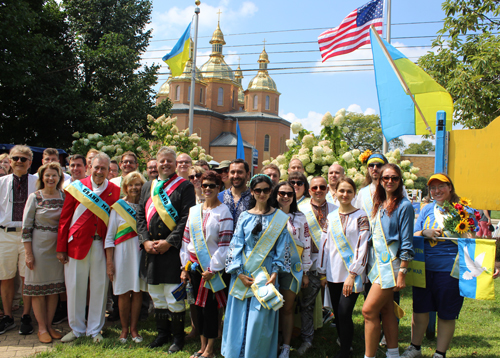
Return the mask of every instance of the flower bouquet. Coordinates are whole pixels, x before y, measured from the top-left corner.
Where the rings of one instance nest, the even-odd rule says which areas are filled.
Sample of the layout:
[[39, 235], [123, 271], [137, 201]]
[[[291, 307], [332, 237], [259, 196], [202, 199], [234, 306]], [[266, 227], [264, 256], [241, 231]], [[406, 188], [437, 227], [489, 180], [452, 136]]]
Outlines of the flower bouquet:
[[469, 234], [478, 230], [475, 224], [473, 217], [470, 216], [472, 212], [478, 221], [480, 217], [479, 211], [470, 208], [471, 202], [468, 198], [461, 197], [458, 203], [450, 203], [446, 201], [444, 202], [443, 207], [444, 212], [448, 214], [444, 220], [444, 229], [449, 232], [457, 234], [460, 236]]

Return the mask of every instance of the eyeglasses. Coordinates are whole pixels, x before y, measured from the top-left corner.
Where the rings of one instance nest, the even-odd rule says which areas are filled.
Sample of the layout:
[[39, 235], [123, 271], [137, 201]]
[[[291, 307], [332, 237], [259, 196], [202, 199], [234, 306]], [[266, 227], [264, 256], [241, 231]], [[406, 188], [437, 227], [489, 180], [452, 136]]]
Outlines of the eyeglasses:
[[190, 161], [177, 161], [177, 164], [185, 165], [192, 164], [192, 162]]
[[268, 187], [263, 189], [259, 188], [253, 189], [253, 191], [255, 194], [260, 195], [261, 193], [266, 194], [266, 195], [270, 193], [271, 190], [272, 189]]
[[315, 192], [319, 190], [322, 191], [326, 191], [327, 187], [326, 185], [321, 185], [317, 186], [311, 187], [311, 189], [314, 193]]
[[443, 190], [447, 187], [449, 186], [446, 184], [440, 184], [442, 185], [434, 186], [429, 186], [429, 190], [432, 191]]
[[295, 192], [289, 191], [291, 192], [285, 191], [278, 191], [278, 195], [281, 197], [288, 197], [292, 198], [294, 193]]
[[395, 176], [384, 176], [380, 178], [386, 183], [390, 182], [391, 181], [395, 183], [399, 182], [400, 178], [401, 177]]
[[218, 187], [218, 185], [211, 183], [213, 184], [207, 184], [203, 183], [205, 184], [201, 184], [201, 187], [205, 189], [209, 188], [212, 189], [216, 189], [214, 188]]
[[151, 166], [146, 168], [149, 170], [153, 170], [157, 169], [157, 166]]
[[194, 180], [196, 177], [197, 179], [201, 178], [202, 174], [203, 173], [197, 173], [194, 175], [190, 175], [188, 176], [189, 180]]
[[290, 180], [290, 182], [289, 180], [290, 184], [299, 186], [299, 187], [304, 185], [304, 182], [302, 181], [296, 181]]
[[25, 157], [14, 156], [10, 158], [15, 162], [22, 161], [20, 162], [24, 163], [29, 159]]
[[372, 163], [367, 166], [370, 168], [375, 168], [373, 167], [382, 168], [383, 164], [381, 163]]

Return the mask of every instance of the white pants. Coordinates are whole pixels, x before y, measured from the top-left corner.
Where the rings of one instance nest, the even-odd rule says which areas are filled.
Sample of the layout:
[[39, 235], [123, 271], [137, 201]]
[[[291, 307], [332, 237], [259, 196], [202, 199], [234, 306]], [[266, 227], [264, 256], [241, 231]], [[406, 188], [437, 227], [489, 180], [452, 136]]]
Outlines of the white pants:
[[186, 308], [185, 307], [185, 300], [177, 301], [171, 292], [180, 284], [164, 284], [154, 285], [148, 284], [148, 291], [153, 301], [155, 309], [168, 309], [172, 312], [184, 312]]
[[[99, 334], [104, 325], [105, 321], [106, 302], [109, 280], [106, 274], [106, 262], [102, 240], [94, 240], [90, 250], [86, 257], [82, 260], [77, 260], [69, 257], [69, 261], [65, 266], [65, 277], [67, 297], [68, 318], [69, 324], [74, 334], [78, 337], [85, 335], [94, 337]], [[87, 326], [85, 323], [85, 314], [87, 294], [88, 287], [90, 292], [89, 308]], [[88, 286], [90, 279], [90, 288]]]

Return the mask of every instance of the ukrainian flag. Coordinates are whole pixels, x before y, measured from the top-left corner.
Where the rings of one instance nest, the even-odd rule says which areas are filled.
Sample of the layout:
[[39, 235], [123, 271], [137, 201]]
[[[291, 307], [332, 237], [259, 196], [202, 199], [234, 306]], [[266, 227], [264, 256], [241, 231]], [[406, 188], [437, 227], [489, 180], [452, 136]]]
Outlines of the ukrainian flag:
[[413, 236], [413, 242], [414, 250], [415, 254], [413, 260], [409, 264], [408, 271], [405, 280], [407, 286], [411, 286], [423, 288], [426, 288], [425, 260], [424, 243], [424, 236]]
[[184, 72], [185, 65], [189, 58], [190, 34], [191, 28], [191, 24], [190, 22], [187, 28], [182, 36], [178, 41], [169, 54], [165, 55], [162, 59], [165, 63], [166, 62], [170, 69], [173, 77], [179, 76]]
[[459, 261], [460, 271], [459, 286], [461, 296], [481, 300], [494, 300], [494, 285], [492, 276], [494, 271], [495, 257], [495, 240], [481, 239], [472, 239], [458, 238], [459, 254]]
[[[389, 141], [402, 135], [419, 135], [430, 134], [410, 95], [412, 94], [431, 130], [435, 135], [436, 117], [436, 112], [442, 110], [446, 112], [446, 131], [452, 130], [453, 111], [453, 100], [449, 93], [429, 76], [426, 72], [407, 58], [399, 51], [381, 38], [370, 28], [370, 35], [376, 83], [380, 109], [382, 130], [385, 138]], [[382, 42], [385, 46], [386, 50], [382, 47]]]

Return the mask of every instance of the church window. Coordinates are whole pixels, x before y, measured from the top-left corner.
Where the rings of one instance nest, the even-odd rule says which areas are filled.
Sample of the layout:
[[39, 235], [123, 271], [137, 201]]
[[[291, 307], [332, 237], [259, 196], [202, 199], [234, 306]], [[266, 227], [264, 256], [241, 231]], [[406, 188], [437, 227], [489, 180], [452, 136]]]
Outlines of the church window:
[[253, 102], [253, 109], [257, 109], [258, 105], [258, 96], [256, 95], [254, 95]]
[[267, 133], [264, 138], [264, 152], [269, 152], [270, 144], [270, 137]]
[[270, 109], [270, 98], [267, 94], [266, 96], [265, 109], [268, 110]]
[[237, 92], [233, 91], [232, 104], [232, 108], [235, 108], [235, 103], [236, 93]]
[[218, 106], [223, 106], [223, 102], [224, 90], [221, 86], [218, 90]]
[[180, 86], [178, 85], [176, 86], [175, 99], [176, 101], [180, 100]]
[[200, 103], [203, 103], [203, 88], [200, 88]]
[[275, 112], [278, 112], [278, 100], [279, 99], [275, 98]]

